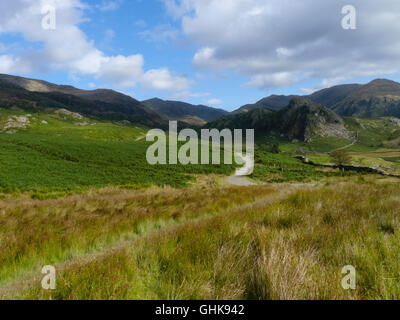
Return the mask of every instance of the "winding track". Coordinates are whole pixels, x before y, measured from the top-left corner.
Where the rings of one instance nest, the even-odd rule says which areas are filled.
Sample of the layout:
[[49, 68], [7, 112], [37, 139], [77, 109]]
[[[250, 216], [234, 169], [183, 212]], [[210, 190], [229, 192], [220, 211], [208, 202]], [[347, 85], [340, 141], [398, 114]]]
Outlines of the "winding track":
[[257, 183], [255, 183], [249, 180], [246, 176], [248, 176], [252, 174], [254, 167], [254, 159], [248, 155], [244, 156], [242, 154], [238, 153], [235, 155], [240, 158], [244, 161], [244, 165], [242, 168], [238, 168], [235, 173], [235, 174], [228, 177], [226, 181], [230, 184], [232, 185], [239, 186], [248, 186], [257, 185]]

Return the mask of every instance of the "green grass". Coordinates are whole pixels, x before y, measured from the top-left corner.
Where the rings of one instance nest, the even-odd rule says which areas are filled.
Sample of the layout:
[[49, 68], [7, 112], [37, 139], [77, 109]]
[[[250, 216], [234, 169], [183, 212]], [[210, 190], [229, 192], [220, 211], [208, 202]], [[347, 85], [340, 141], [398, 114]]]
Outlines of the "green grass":
[[[146, 159], [146, 150], [150, 144], [143, 140], [135, 141], [145, 135], [145, 128], [133, 126], [124, 126], [117, 123], [96, 122], [89, 120], [87, 126], [76, 126], [78, 121], [70, 117], [47, 114], [33, 114], [31, 118], [31, 128], [12, 134], [0, 133], [0, 192], [14, 192], [29, 191], [43, 194], [54, 191], [63, 192], [79, 191], [93, 187], [99, 187], [125, 185], [133, 185], [137, 186], [153, 184], [161, 186], [166, 185], [177, 187], [182, 187], [193, 180], [192, 174], [231, 174], [234, 170], [234, 166], [226, 165], [149, 165]], [[26, 115], [26, 113], [8, 110], [1, 112], [3, 125], [10, 114]], [[43, 120], [49, 124], [41, 124]]]
[[386, 161], [392, 162], [396, 162], [396, 163], [400, 162], [400, 157], [383, 157], [382, 159]]
[[399, 138], [400, 134], [400, 128], [397, 126], [384, 119], [379, 119], [349, 118], [345, 118], [346, 123], [346, 127], [350, 130], [358, 133], [357, 139], [358, 143], [348, 149], [348, 151], [359, 152], [366, 152], [375, 150], [384, 147], [396, 147], [390, 142]]
[[256, 162], [254, 173], [251, 177], [259, 181], [274, 183], [291, 182], [312, 181], [327, 177], [338, 176], [346, 176], [354, 174], [350, 172], [342, 172], [338, 170], [324, 171], [317, 167], [305, 164], [300, 160], [284, 154], [273, 154], [260, 150], [256, 151], [255, 164]]
[[351, 141], [347, 139], [334, 137], [316, 137], [318, 138], [314, 138], [310, 144], [310, 150], [314, 152], [330, 152], [335, 149], [341, 148], [351, 144]]

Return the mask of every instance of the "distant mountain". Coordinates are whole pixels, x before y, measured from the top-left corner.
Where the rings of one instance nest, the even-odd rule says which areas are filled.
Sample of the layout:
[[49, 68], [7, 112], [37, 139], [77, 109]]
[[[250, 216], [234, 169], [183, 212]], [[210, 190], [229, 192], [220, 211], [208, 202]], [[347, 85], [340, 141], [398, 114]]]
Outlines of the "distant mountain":
[[278, 111], [265, 108], [254, 109], [246, 113], [244, 112], [223, 117], [207, 125], [206, 127], [223, 129], [224, 128], [250, 129], [254, 128], [258, 134], [271, 134], [275, 133], [283, 136], [291, 140], [309, 141], [318, 136], [330, 136], [351, 138], [351, 133], [345, 128], [343, 119], [331, 110], [321, 105], [317, 104], [306, 98], [298, 97], [291, 100], [288, 106]]
[[254, 104], [249, 104], [245, 105], [231, 113], [236, 114], [243, 112], [248, 112], [254, 109], [261, 108], [268, 108], [272, 110], [278, 110], [283, 108], [287, 106], [292, 99], [299, 96], [290, 95], [292, 96], [278, 95], [271, 95], [271, 96], [264, 98], [260, 100]]
[[0, 106], [7, 107], [14, 107], [33, 109], [64, 108], [74, 112], [78, 112], [85, 115], [107, 120], [126, 120], [136, 123], [148, 126], [166, 126], [166, 121], [159, 115], [131, 97], [112, 90], [101, 89], [97, 90], [82, 90], [71, 86], [57, 85], [45, 81], [0, 74]]
[[356, 90], [362, 86], [358, 84], [348, 84], [344, 85], [339, 85], [324, 89], [318, 91], [305, 97], [316, 103], [321, 104], [325, 106], [330, 108], [341, 101], [345, 99]]
[[201, 126], [208, 122], [215, 120], [228, 113], [227, 111], [206, 106], [202, 105], [194, 105], [182, 102], [176, 101], [167, 101], [156, 98], [144, 101], [141, 103], [151, 110], [163, 116], [167, 119], [172, 120], [178, 120], [192, 125], [196, 125]]
[[337, 113], [343, 116], [372, 117], [380, 117], [389, 116], [400, 117], [400, 84], [393, 81], [382, 79], [376, 79], [365, 85], [360, 86], [344, 99], [331, 107]]
[[[378, 117], [391, 116], [400, 117], [400, 84], [393, 81], [382, 79], [378, 79], [364, 85], [356, 84], [350, 84], [340, 85], [324, 89], [303, 97], [332, 109], [338, 114], [342, 116], [373, 117]], [[258, 108], [267, 108], [275, 110], [279, 110], [283, 108], [287, 102], [297, 96], [282, 96], [272, 95], [253, 104], [245, 105], [232, 113], [235, 114], [252, 110]]]

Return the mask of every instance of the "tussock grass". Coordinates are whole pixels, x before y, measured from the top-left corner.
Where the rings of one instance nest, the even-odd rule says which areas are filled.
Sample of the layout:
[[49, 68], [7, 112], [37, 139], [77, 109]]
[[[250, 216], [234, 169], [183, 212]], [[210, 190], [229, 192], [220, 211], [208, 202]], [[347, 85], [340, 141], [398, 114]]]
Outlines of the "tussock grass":
[[21, 277], [30, 270], [37, 270], [44, 265], [53, 264], [71, 260], [81, 255], [95, 251], [103, 251], [119, 242], [130, 240], [141, 235], [192, 219], [197, 219], [203, 216], [211, 216], [228, 208], [250, 202], [274, 192], [271, 188], [251, 188], [244, 192], [237, 187], [210, 188], [206, 185], [199, 187], [185, 188], [180, 190], [169, 188], [152, 188], [140, 191], [112, 189], [102, 194], [91, 193], [52, 200], [10, 199], [0, 201], [0, 225], [1, 229], [0, 238], [1, 243], [0, 252], [0, 284]]
[[[400, 298], [399, 222], [400, 195], [397, 183], [385, 183], [332, 181], [327, 186], [304, 186], [275, 185], [279, 191], [274, 193], [271, 187], [263, 186], [209, 190], [216, 194], [207, 204], [206, 188], [173, 197], [175, 190], [164, 197], [156, 193], [149, 197], [137, 196], [148, 209], [153, 203], [161, 212], [156, 215], [171, 217], [179, 205], [183, 215], [197, 218], [185, 219], [176, 224], [162, 225], [157, 232], [145, 232], [134, 240], [113, 250], [105, 250], [92, 259], [73, 259], [58, 274], [57, 290], [50, 292], [40, 289], [40, 282], [34, 282], [27, 288], [18, 290], [11, 295], [19, 298], [42, 299], [396, 299]], [[342, 268], [347, 265], [353, 265], [357, 272], [357, 289], [348, 291], [341, 288]], [[111, 219], [102, 221], [104, 233], [109, 233], [120, 224], [115, 223], [108, 229]], [[118, 203], [124, 203], [126, 195], [120, 197]], [[244, 200], [249, 194], [254, 198], [250, 201]], [[201, 212], [213, 213], [202, 217]], [[92, 230], [86, 226], [80, 230]], [[98, 243], [99, 237], [92, 242]]]

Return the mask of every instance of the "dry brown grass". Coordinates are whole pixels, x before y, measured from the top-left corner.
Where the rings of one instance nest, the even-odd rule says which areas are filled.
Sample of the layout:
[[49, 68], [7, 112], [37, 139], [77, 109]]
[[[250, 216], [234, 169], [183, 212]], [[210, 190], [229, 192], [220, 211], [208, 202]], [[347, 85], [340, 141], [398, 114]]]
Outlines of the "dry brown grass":
[[40, 201], [25, 198], [4, 200], [0, 202], [0, 226], [2, 231], [0, 237], [2, 245], [0, 249], [0, 283], [23, 277], [47, 264], [56, 264], [72, 260], [92, 252], [102, 252], [150, 231], [177, 224], [204, 216], [211, 216], [229, 208], [251, 202], [273, 193], [273, 189], [266, 187], [244, 191], [234, 187], [211, 187], [207, 184], [201, 186], [177, 190], [170, 188], [154, 188], [141, 191], [133, 191], [114, 189], [107, 189], [98, 193], [92, 192], [82, 195], [75, 195], [61, 199]]
[[[400, 223], [398, 215], [400, 206], [400, 192], [397, 183], [349, 182], [339, 179], [336, 184], [331, 180], [327, 186], [286, 185], [262, 186], [239, 188], [189, 188], [179, 195], [174, 195], [174, 190], [158, 190], [151, 194], [152, 201], [135, 193], [142, 203], [146, 199], [146, 208], [162, 208], [157, 215], [168, 216], [179, 207], [186, 219], [170, 224], [161, 226], [159, 230], [153, 228], [132, 240], [113, 243], [119, 245], [102, 250], [95, 255], [81, 255], [70, 260], [60, 269], [55, 292], [42, 291], [38, 282], [5, 293], [5, 297], [52, 299], [395, 299], [400, 297], [400, 287], [396, 280], [400, 272], [399, 239]], [[354, 265], [357, 271], [357, 290], [346, 291], [341, 286], [341, 268], [346, 265]], [[208, 201], [206, 196], [214, 193], [213, 199]], [[131, 201], [122, 196], [121, 201]]]

